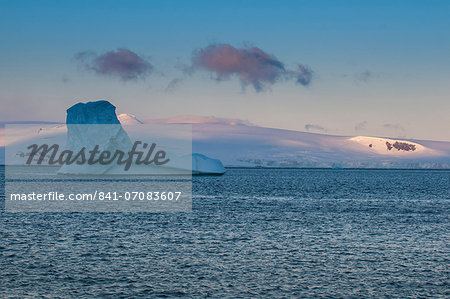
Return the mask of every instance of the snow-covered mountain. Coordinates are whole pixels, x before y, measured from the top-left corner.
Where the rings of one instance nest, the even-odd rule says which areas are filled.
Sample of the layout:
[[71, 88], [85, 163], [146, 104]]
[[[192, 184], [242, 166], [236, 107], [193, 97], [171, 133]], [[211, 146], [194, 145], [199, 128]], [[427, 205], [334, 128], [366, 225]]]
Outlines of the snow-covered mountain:
[[136, 116], [131, 114], [123, 113], [124, 114], [119, 114], [117, 117], [121, 124], [126, 125], [142, 124], [145, 122], [143, 122], [136, 117]]
[[450, 168], [450, 142], [439, 142], [359, 136], [353, 137], [328, 135], [251, 126], [231, 126], [215, 124], [193, 124], [193, 150], [200, 151], [218, 158], [227, 166], [270, 167], [338, 167], [375, 168]]
[[315, 167], [398, 168], [450, 168], [450, 142], [440, 142], [364, 136], [338, 136], [260, 127], [243, 120], [222, 118], [186, 115], [163, 119], [153, 119], [144, 121], [144, 123], [175, 124], [187, 123], [192, 124], [193, 132], [193, 151], [202, 153], [220, 159], [227, 166], [266, 167]]
[[186, 115], [177, 116], [168, 118], [154, 119], [150, 119], [143, 122], [153, 124], [220, 124], [233, 126], [240, 125], [254, 125], [248, 121], [239, 119], [231, 118], [222, 118], [211, 116], [204, 116]]
[[450, 169], [450, 142], [411, 140], [364, 136], [338, 136], [260, 127], [253, 125], [248, 122], [235, 119], [189, 116], [181, 116], [164, 119], [141, 121], [131, 114], [121, 114], [118, 118], [122, 124], [134, 124], [138, 125], [142, 123], [173, 124], [188, 123], [192, 124], [193, 137], [192, 146], [193, 151], [221, 160], [225, 166], [266, 167], [329, 167], [382, 168], [419, 168]]
[[125, 125], [138, 124], [195, 124], [212, 124], [237, 125], [254, 125], [248, 121], [239, 119], [229, 118], [222, 118], [211, 116], [206, 116], [184, 115], [167, 118], [149, 119], [142, 121], [134, 115], [126, 113], [124, 113], [117, 116], [121, 124]]

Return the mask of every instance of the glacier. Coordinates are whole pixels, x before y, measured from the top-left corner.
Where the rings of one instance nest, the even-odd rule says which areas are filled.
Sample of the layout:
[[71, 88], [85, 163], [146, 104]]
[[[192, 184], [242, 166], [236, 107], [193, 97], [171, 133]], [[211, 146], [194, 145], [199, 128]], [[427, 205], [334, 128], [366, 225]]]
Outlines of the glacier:
[[[130, 135], [141, 126], [144, 132], [146, 124], [161, 124], [175, 127], [181, 124], [190, 124], [192, 128], [192, 153], [191, 162], [193, 174], [203, 173], [208, 174], [223, 173], [226, 167], [268, 167], [331, 168], [386, 168], [419, 169], [450, 169], [450, 142], [366, 136], [339, 136], [270, 128], [256, 126], [246, 121], [212, 117], [188, 116], [181, 116], [162, 119], [139, 120], [135, 115], [127, 114], [115, 115], [115, 107], [98, 100], [97, 104], [100, 110], [99, 115], [93, 115], [90, 111], [92, 107], [86, 110], [85, 104], [75, 105], [76, 115], [70, 116], [67, 121], [76, 124], [82, 123], [115, 124], [121, 123], [124, 130]], [[65, 135], [65, 126], [52, 126], [47, 124], [44, 130], [39, 133], [25, 138], [53, 140]], [[0, 127], [0, 153], [4, 150], [2, 146], [2, 130]], [[3, 158], [0, 154], [0, 164]], [[120, 134], [115, 137], [119, 137], [125, 134]], [[110, 111], [105, 114], [104, 110]], [[37, 128], [42, 125], [36, 124]], [[211, 159], [206, 157], [215, 157]]]
[[[222, 161], [226, 167], [260, 167], [303, 168], [390, 168], [413, 169], [450, 169], [450, 142], [440, 141], [412, 140], [363, 136], [339, 136], [252, 126], [233, 126], [221, 124], [193, 124], [193, 151], [216, 157]], [[414, 151], [392, 148], [388, 148], [397, 143], [416, 147]]]
[[186, 123], [192, 124], [193, 151], [216, 157], [221, 160], [226, 167], [260, 167], [303, 168], [370, 168], [433, 169], [450, 169], [450, 142], [394, 138], [363, 136], [340, 136], [262, 127], [253, 124], [247, 121], [210, 117], [197, 117], [189, 116], [182, 116], [172, 117], [165, 119], [153, 119], [142, 121], [147, 123], [173, 124]]

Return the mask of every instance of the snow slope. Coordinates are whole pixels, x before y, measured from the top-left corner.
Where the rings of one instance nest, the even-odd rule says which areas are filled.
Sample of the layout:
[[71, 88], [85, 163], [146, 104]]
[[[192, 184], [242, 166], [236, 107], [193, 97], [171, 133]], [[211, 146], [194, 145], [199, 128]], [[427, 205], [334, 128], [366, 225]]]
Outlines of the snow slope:
[[450, 168], [450, 142], [442, 142], [415, 140], [409, 140], [364, 136], [337, 136], [268, 128], [255, 126], [248, 122], [233, 119], [206, 117], [178, 116], [179, 117], [144, 121], [151, 123], [163, 123], [167, 124], [186, 123], [192, 124], [193, 132], [193, 151], [216, 157], [222, 161], [225, 166], [266, 167], [323, 167], [388, 168]]
[[239, 125], [254, 125], [248, 121], [231, 118], [220, 118], [212, 116], [203, 116], [187, 115], [178, 116], [174, 117], [158, 119], [151, 119], [144, 121], [145, 123], [158, 124], [215, 124], [232, 125], [230, 126]]
[[131, 114], [124, 113], [117, 116], [117, 117], [121, 124], [126, 125], [143, 124], [143, 122], [139, 120], [136, 116]]
[[[413, 141], [361, 136], [354, 137], [336, 136], [250, 126], [230, 126], [214, 124], [194, 124], [193, 129], [193, 151], [200, 151], [218, 158], [227, 166], [298, 167], [316, 167], [397, 168], [450, 168], [450, 142], [443, 142]], [[390, 144], [391, 149], [389, 151], [386, 141]], [[409, 145], [413, 150], [403, 144]], [[394, 145], [400, 148], [399, 151]]]
[[[223, 161], [226, 166], [249, 166], [282, 167], [359, 167], [391, 168], [395, 167], [406, 168], [450, 168], [450, 143], [436, 143], [429, 146], [424, 143], [383, 138], [365, 137], [358, 138], [326, 135], [258, 127], [230, 127], [219, 125], [195, 125], [193, 146], [194, 150], [204, 152], [208, 155], [213, 155]], [[398, 143], [416, 144], [416, 150], [412, 151], [400, 150], [387, 150], [386, 142], [393, 144]]]
[[[149, 123], [168, 124], [192, 124], [192, 151], [220, 160], [226, 166], [265, 167], [327, 167], [372, 168], [417, 168], [450, 169], [450, 142], [411, 140], [364, 136], [336, 136], [253, 126], [249, 122], [232, 119], [205, 117], [180, 116], [173, 118], [144, 121]], [[141, 122], [136, 117], [137, 123]]]

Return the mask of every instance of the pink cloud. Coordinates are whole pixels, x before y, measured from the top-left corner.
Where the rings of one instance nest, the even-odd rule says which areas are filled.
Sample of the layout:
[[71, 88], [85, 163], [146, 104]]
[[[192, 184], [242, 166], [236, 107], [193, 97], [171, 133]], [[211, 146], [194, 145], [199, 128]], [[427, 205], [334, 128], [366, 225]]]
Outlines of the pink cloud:
[[100, 55], [95, 54], [94, 52], [88, 51], [80, 52], [75, 55], [75, 59], [82, 64], [83, 67], [87, 70], [92, 71], [99, 75], [117, 76], [123, 81], [135, 80], [139, 78], [144, 78], [153, 71], [153, 66], [146, 60], [130, 50], [124, 49], [119, 49], [116, 51], [110, 51]]
[[220, 81], [229, 79], [233, 76], [237, 76], [243, 86], [252, 85], [258, 92], [266, 89], [266, 87], [274, 84], [278, 81], [284, 79], [294, 79], [299, 83], [303, 85], [308, 85], [312, 78], [312, 71], [308, 68], [300, 65], [298, 71], [287, 71], [283, 63], [273, 56], [256, 47], [247, 47], [239, 49], [227, 44], [212, 44], [198, 50], [193, 54], [191, 70], [199, 69], [209, 71], [215, 75], [215, 79]]

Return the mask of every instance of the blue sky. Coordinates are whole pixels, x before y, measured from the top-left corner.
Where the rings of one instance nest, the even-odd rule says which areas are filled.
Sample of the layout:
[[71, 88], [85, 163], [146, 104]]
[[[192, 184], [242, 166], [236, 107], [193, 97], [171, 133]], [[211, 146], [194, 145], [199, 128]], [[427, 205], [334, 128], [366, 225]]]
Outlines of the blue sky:
[[[118, 112], [132, 113], [143, 119], [189, 114], [247, 119], [257, 125], [344, 135], [371, 135], [442, 140], [449, 140], [450, 87], [450, 1], [157, 1], [0, 1], [0, 98], [2, 105], [0, 120], [64, 120], [65, 109], [78, 101], [106, 98], [118, 107]], [[193, 65], [193, 54], [209, 45], [229, 45], [238, 51], [256, 47], [283, 64], [286, 71], [294, 71], [299, 64], [309, 67], [313, 76], [307, 87], [279, 77], [259, 92], [250, 84], [243, 84], [238, 73], [231, 73], [221, 80], [214, 80], [218, 70], [201, 66], [190, 76], [181, 70]], [[86, 68], [74, 57], [77, 53], [90, 51], [94, 58], [118, 49], [127, 49], [152, 65], [152, 70], [143, 78], [125, 81], [115, 76], [105, 76]], [[176, 84], [170, 90], [166, 87], [175, 79]]]

